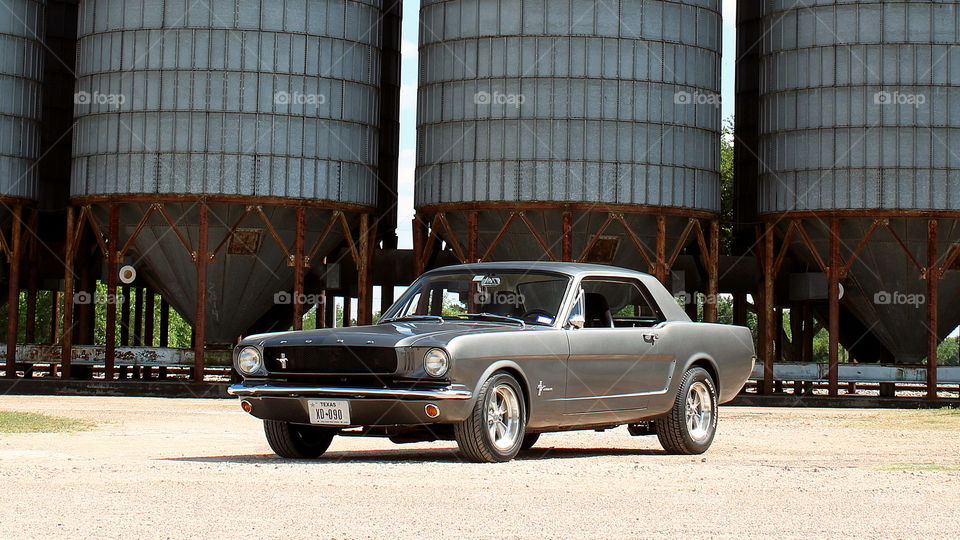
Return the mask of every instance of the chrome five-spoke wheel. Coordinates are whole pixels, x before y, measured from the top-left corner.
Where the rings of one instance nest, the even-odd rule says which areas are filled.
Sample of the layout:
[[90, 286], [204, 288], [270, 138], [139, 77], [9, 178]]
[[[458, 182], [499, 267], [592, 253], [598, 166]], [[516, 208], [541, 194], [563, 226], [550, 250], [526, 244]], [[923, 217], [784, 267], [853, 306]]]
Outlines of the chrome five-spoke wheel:
[[686, 401], [686, 424], [689, 435], [694, 441], [702, 442], [712, 435], [713, 417], [713, 401], [711, 397], [710, 390], [703, 381], [696, 381], [690, 387]]
[[487, 407], [487, 427], [489, 436], [494, 446], [500, 450], [509, 450], [514, 446], [521, 432], [520, 427], [521, 410], [518, 397], [515, 390], [508, 383], [501, 383], [494, 388]]

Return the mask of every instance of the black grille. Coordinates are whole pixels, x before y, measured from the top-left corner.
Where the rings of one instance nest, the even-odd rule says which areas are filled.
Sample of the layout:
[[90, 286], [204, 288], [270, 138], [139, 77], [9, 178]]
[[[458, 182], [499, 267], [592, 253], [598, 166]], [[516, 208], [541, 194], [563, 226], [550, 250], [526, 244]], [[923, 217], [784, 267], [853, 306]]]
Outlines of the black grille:
[[380, 347], [321, 346], [291, 346], [287, 347], [265, 347], [264, 352], [266, 369], [273, 375], [291, 374], [334, 375], [384, 375], [396, 373], [397, 368], [397, 356], [394, 348]]

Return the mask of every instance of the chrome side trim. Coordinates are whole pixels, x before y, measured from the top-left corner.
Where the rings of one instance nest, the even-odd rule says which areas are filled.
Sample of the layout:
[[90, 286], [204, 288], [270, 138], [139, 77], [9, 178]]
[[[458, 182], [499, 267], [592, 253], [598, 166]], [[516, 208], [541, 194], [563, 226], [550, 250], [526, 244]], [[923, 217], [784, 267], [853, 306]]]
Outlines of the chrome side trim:
[[435, 390], [422, 390], [375, 388], [341, 387], [311, 386], [282, 386], [266, 384], [258, 385], [251, 385], [237, 384], [229, 387], [227, 391], [230, 395], [258, 397], [267, 396], [325, 395], [350, 396], [360, 398], [367, 397], [409, 399], [448, 400], [464, 400], [473, 398], [472, 392], [462, 385], [453, 385]]

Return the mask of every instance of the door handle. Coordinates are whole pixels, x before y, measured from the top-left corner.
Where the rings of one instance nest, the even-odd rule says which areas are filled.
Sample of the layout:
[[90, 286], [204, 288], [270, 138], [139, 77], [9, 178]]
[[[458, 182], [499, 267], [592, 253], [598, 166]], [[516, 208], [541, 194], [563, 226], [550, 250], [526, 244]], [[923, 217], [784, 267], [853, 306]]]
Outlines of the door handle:
[[648, 334], [643, 334], [643, 338], [646, 343], [653, 344], [659, 339], [659, 335], [655, 333], [646, 333]]

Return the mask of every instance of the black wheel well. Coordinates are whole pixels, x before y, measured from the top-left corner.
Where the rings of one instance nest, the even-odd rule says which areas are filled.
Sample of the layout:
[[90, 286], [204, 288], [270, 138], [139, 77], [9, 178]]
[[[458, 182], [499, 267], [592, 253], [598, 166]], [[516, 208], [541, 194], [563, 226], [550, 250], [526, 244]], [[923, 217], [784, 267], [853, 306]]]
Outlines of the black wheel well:
[[714, 384], [717, 388], [718, 393], [720, 384], [718, 373], [715, 366], [712, 362], [705, 358], [699, 358], [693, 362], [690, 366], [690, 368], [698, 367], [702, 368], [708, 372], [713, 380]]
[[489, 376], [492, 377], [499, 373], [505, 373], [514, 377], [520, 385], [520, 389], [525, 403], [526, 418], [529, 420], [531, 412], [531, 403], [530, 390], [526, 378], [515, 367], [506, 366], [498, 369]]

